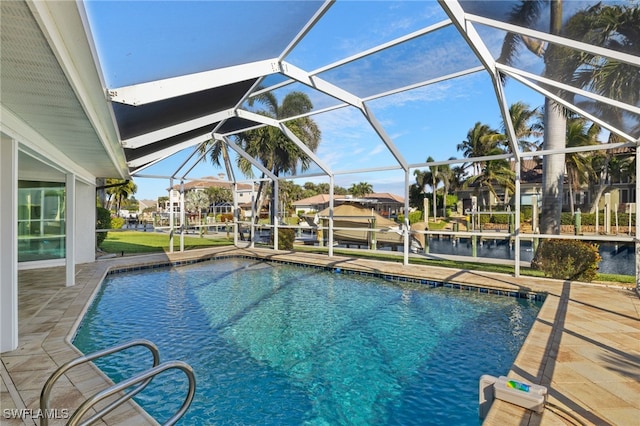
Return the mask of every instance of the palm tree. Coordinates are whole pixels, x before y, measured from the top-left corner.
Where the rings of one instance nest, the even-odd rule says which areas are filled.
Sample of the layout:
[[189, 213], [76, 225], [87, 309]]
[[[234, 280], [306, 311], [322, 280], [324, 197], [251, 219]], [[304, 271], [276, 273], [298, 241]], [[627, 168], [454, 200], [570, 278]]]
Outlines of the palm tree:
[[[577, 14], [569, 20], [568, 24], [577, 38], [601, 46], [636, 55], [640, 54], [640, 8], [636, 7], [598, 4]], [[574, 76], [574, 84], [604, 96], [624, 102], [631, 105], [637, 105], [640, 101], [640, 77], [637, 67], [608, 58], [605, 58], [582, 52], [572, 52], [574, 61], [581, 64]], [[600, 162], [600, 178], [592, 202], [592, 211], [596, 208], [602, 195], [605, 191], [612, 171], [609, 166], [615, 164], [614, 155], [611, 150], [607, 150]], [[619, 129], [625, 129], [625, 120], [628, 118], [621, 109], [611, 107], [605, 104], [597, 104], [598, 113], [606, 117], [606, 120]], [[611, 132], [608, 143], [621, 142], [622, 138]], [[637, 133], [639, 129], [631, 129], [631, 133]]]
[[354, 197], [358, 198], [363, 197], [373, 192], [373, 188], [372, 185], [366, 182], [360, 182], [358, 183], [354, 183], [348, 190]]
[[[541, 122], [542, 117], [538, 108], [530, 109], [529, 104], [519, 101], [510, 106], [509, 110], [509, 114], [519, 146], [522, 151], [536, 151], [539, 147], [539, 141], [537, 138], [541, 137], [543, 133], [543, 126]], [[503, 121], [502, 128], [506, 135], [506, 126]]]
[[[311, 160], [304, 152], [279, 129], [271, 126], [267, 126], [241, 133], [235, 136], [235, 141], [246, 153], [260, 161], [262, 165], [276, 176], [284, 174], [296, 174], [298, 169], [303, 172], [310, 166]], [[248, 105], [260, 104], [256, 113], [276, 119], [282, 119], [293, 116], [304, 114], [312, 110], [313, 106], [307, 95], [301, 92], [292, 92], [286, 95], [280, 105], [273, 93], [269, 92], [251, 99]], [[308, 116], [286, 122], [287, 127], [313, 152], [317, 149], [322, 134], [315, 122]], [[200, 149], [205, 150], [214, 144], [210, 156], [212, 163], [221, 165], [220, 159], [227, 155], [226, 147], [223, 143], [216, 141], [210, 141]], [[255, 203], [255, 208], [258, 213], [268, 193], [266, 187], [261, 179]], [[238, 157], [237, 162], [239, 168], [246, 176], [253, 177], [251, 163], [242, 157]], [[272, 198], [272, 203], [278, 202]], [[255, 219], [259, 218], [258, 214]]]
[[[465, 158], [469, 158], [485, 156], [498, 144], [496, 137], [494, 136], [499, 133], [490, 128], [488, 125], [476, 122], [474, 126], [467, 134], [467, 138], [457, 145], [457, 150], [462, 152]], [[472, 162], [473, 174], [476, 175], [480, 173], [483, 166], [483, 162]]]
[[[575, 214], [574, 197], [573, 192], [575, 191], [595, 177], [595, 172], [592, 167], [591, 158], [592, 154], [573, 152], [565, 155], [567, 178], [568, 176], [570, 205], [571, 213]], [[598, 144], [597, 137], [600, 130], [599, 126], [593, 125], [589, 126], [585, 120], [580, 118], [568, 119], [567, 126], [567, 147], [585, 146]]]
[[[440, 179], [443, 184], [443, 198], [442, 213], [442, 217], [446, 218], [447, 197], [449, 193], [451, 187], [454, 182], [455, 178], [454, 171], [448, 164], [438, 166], [438, 174]], [[449, 160], [454, 160], [456, 157], [450, 157]]]
[[108, 204], [111, 205], [115, 200], [116, 206], [116, 212], [119, 212], [122, 202], [137, 192], [137, 186], [134, 182], [129, 180], [111, 179], [107, 179], [107, 186], [111, 186], [105, 190], [109, 196], [109, 200]]
[[[543, 180], [542, 185], [543, 199], [540, 226], [542, 233], [560, 233], [560, 216], [562, 208], [562, 202], [564, 166], [564, 153], [544, 156], [543, 161]], [[552, 44], [547, 45], [546, 49], [540, 41], [515, 33], [507, 33], [504, 40], [500, 57], [498, 61], [511, 65], [520, 46], [524, 45], [530, 51], [543, 59], [545, 64], [544, 75], [552, 79], [562, 80], [564, 68], [560, 66], [564, 49]], [[550, 150], [560, 149], [565, 147], [566, 120], [561, 107], [548, 98], [545, 98], [544, 115], [544, 137], [543, 148]], [[510, 18], [511, 23], [528, 27], [535, 23], [547, 2], [539, 0], [523, 1], [513, 9]], [[550, 0], [550, 33], [556, 35], [560, 34], [562, 27], [562, 0]]]
[[[465, 186], [476, 185], [475, 192], [479, 195], [484, 187], [497, 199], [498, 195], [495, 187], [501, 187], [506, 190], [515, 191], [515, 172], [511, 170], [508, 159], [499, 159], [497, 160], [491, 160], [487, 161], [480, 174], [471, 176], [465, 181]], [[502, 151], [496, 147], [490, 155], [495, 155]], [[481, 201], [484, 203], [484, 196]]]
[[[544, 59], [546, 77], [588, 88], [602, 95], [636, 105], [640, 97], [640, 79], [636, 66], [551, 44], [544, 48], [540, 41], [509, 32], [505, 39], [500, 60], [510, 65], [519, 45], [523, 44], [531, 51]], [[601, 3], [573, 15], [562, 30], [562, 0], [550, 0], [550, 32], [557, 35], [563, 33], [566, 37], [633, 54], [638, 54], [640, 47], [637, 41], [640, 37], [640, 9], [636, 6], [605, 5]], [[543, 205], [541, 221], [542, 233], [558, 233], [562, 194], [562, 169], [564, 165], [563, 153], [543, 157]], [[544, 126], [545, 132], [544, 149], [557, 149], [565, 146], [566, 120], [561, 109], [546, 98]], [[530, 26], [537, 20], [545, 1], [524, 1], [511, 12], [512, 23]], [[623, 114], [607, 106], [598, 106], [612, 123], [622, 124]], [[601, 187], [598, 198], [603, 191], [605, 179], [601, 179]]]

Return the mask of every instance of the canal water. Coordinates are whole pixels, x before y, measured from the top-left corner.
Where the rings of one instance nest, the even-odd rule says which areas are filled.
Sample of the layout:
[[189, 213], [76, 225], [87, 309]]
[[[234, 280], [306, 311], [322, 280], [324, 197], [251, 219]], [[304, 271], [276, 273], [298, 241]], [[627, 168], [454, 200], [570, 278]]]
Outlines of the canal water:
[[[599, 249], [602, 260], [599, 265], [599, 273], [607, 273], [629, 275], [635, 275], [635, 265], [634, 248], [633, 244], [611, 243], [599, 243]], [[472, 247], [470, 239], [462, 239], [455, 241], [449, 239], [429, 238], [429, 254], [436, 254], [466, 256], [472, 256]], [[478, 243], [477, 250], [478, 257], [482, 257], [498, 259], [508, 259], [513, 260], [515, 257], [515, 251], [512, 245], [509, 244], [508, 240], [494, 240]], [[531, 242], [527, 241], [521, 241], [520, 261], [530, 262], [534, 254]]]

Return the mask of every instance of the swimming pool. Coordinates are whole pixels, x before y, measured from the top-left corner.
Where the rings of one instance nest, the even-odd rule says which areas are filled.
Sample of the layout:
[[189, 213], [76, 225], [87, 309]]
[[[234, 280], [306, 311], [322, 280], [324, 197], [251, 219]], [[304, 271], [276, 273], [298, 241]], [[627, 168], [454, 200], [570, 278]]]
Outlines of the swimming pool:
[[[135, 338], [147, 338], [158, 345], [163, 360], [180, 359], [192, 364], [197, 376], [196, 398], [181, 424], [260, 424], [324, 425], [349, 424], [477, 424], [478, 381], [481, 374], [506, 375], [541, 306], [541, 302], [408, 283], [388, 282], [378, 278], [340, 274], [320, 269], [266, 263], [249, 259], [228, 259], [178, 267], [111, 275], [106, 279], [79, 327], [73, 344], [86, 353]], [[186, 380], [179, 374], [158, 377], [136, 400], [160, 422], [166, 419], [180, 406], [186, 391]], [[131, 351], [96, 363], [116, 382], [134, 374], [151, 363], [149, 355], [131, 356]]]

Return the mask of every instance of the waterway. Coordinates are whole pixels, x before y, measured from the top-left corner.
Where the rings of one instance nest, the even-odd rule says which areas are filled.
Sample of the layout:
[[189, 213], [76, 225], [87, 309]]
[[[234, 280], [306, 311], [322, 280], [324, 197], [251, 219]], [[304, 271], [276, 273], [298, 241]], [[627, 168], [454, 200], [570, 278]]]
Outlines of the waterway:
[[[607, 273], [629, 275], [635, 275], [635, 265], [634, 248], [632, 244], [614, 243], [599, 243], [599, 251], [602, 259], [599, 265], [599, 273]], [[443, 238], [429, 238], [429, 254], [436, 254], [464, 256], [472, 256], [472, 245], [470, 239], [451, 240]], [[506, 259], [513, 260], [515, 256], [515, 250], [508, 240], [490, 240], [477, 243], [477, 256], [481, 258]], [[527, 241], [521, 241], [520, 260], [526, 262], [530, 262], [535, 254], [531, 242]]]

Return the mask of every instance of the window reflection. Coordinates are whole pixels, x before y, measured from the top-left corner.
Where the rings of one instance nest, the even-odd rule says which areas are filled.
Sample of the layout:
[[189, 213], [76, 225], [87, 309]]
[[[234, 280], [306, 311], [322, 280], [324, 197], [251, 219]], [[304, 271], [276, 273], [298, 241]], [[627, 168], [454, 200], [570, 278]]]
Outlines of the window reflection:
[[18, 262], [40, 260], [65, 258], [65, 183], [30, 181], [19, 181], [18, 190]]

